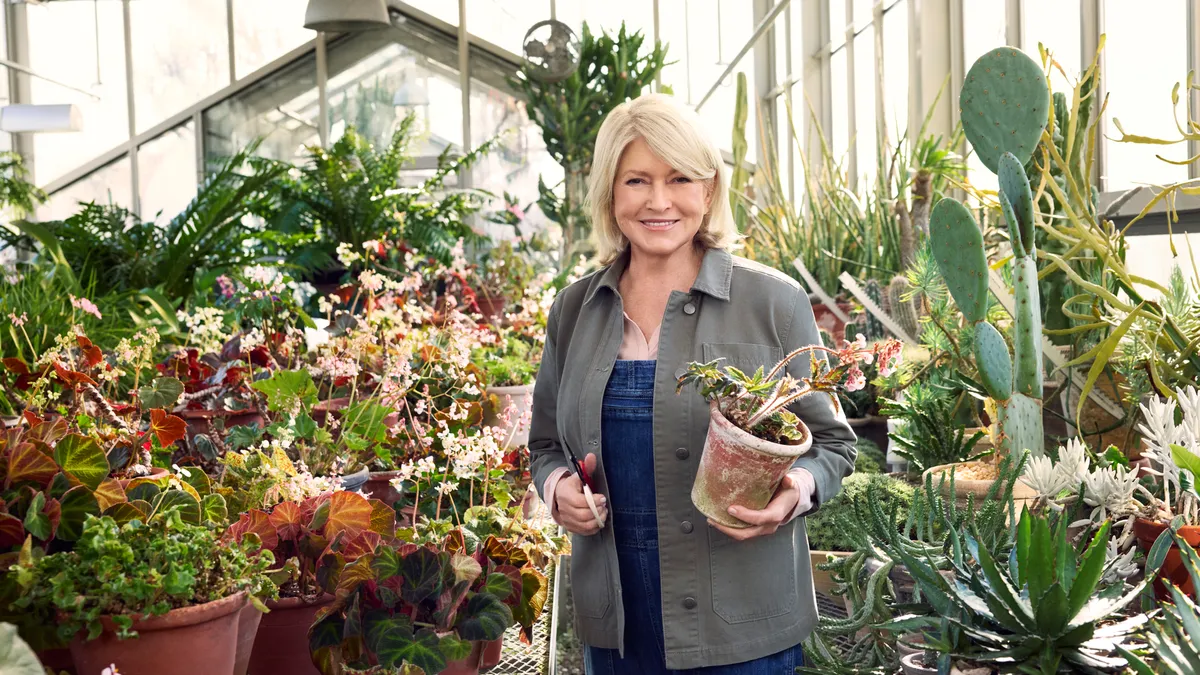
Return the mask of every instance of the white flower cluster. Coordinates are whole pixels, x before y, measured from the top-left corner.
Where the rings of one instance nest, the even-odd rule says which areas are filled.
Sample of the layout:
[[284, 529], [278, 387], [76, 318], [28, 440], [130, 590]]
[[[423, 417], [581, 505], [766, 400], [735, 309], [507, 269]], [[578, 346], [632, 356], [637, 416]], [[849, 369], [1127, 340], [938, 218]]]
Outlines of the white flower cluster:
[[[1176, 461], [1173, 446], [1200, 459], [1200, 391], [1191, 385], [1177, 390], [1175, 400], [1164, 403], [1155, 396], [1147, 403], [1140, 406], [1144, 422], [1137, 428], [1144, 438], [1147, 448], [1145, 455], [1151, 459], [1162, 476], [1165, 490], [1164, 501], [1171, 505], [1171, 495], [1181, 496], [1181, 468]], [[1174, 423], [1177, 410], [1182, 410], [1182, 421], [1178, 424]]]
[[191, 313], [180, 310], [176, 313], [177, 320], [187, 327], [191, 344], [195, 346], [202, 352], [212, 352], [219, 351], [224, 343], [230, 338], [225, 325], [225, 312], [217, 307], [203, 306], [194, 309]]
[[1073, 439], [1059, 449], [1059, 461], [1055, 462], [1046, 456], [1031, 458], [1020, 480], [1036, 492], [1039, 498], [1045, 500], [1056, 508], [1061, 508], [1055, 500], [1065, 495], [1068, 499], [1078, 496], [1079, 487], [1083, 485], [1083, 502], [1092, 508], [1089, 520], [1096, 522], [1127, 515], [1137, 510], [1140, 505], [1134, 498], [1138, 485], [1137, 471], [1120, 466], [1097, 468], [1093, 467], [1088, 457], [1086, 445], [1080, 439]]

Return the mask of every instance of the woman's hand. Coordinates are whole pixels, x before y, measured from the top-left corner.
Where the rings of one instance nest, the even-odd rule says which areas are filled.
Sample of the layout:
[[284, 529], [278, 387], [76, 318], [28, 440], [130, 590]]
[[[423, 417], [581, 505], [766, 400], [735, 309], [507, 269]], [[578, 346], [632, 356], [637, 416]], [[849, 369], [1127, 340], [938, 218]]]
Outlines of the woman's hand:
[[[571, 533], [587, 536], [596, 534], [600, 528], [584, 494], [581, 478], [575, 474], [570, 474], [559, 481], [554, 492], [554, 499], [557, 512], [556, 521]], [[604, 495], [596, 494], [593, 497], [602, 522], [607, 520], [606, 499]], [[597, 460], [595, 454], [589, 453], [584, 460], [584, 468], [590, 477], [595, 475]]]
[[734, 540], [746, 540], [774, 533], [780, 526], [788, 521], [804, 496], [800, 487], [791, 475], [786, 475], [775, 495], [763, 510], [755, 510], [735, 505], [728, 508], [729, 515], [751, 524], [746, 528], [734, 528], [726, 526], [709, 519], [708, 523]]

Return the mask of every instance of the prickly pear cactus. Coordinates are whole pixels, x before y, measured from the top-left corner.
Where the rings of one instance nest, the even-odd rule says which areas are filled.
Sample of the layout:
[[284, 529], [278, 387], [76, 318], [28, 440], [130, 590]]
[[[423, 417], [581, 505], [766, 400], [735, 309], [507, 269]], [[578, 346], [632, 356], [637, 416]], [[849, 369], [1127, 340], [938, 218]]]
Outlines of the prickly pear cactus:
[[999, 177], [999, 200], [1011, 238], [1015, 304], [1012, 354], [1000, 332], [986, 320], [988, 297], [988, 265], [981, 232], [969, 210], [953, 198], [944, 198], [932, 210], [930, 228], [931, 244], [939, 268], [958, 307], [975, 326], [974, 352], [982, 383], [996, 403], [1001, 450], [1009, 452], [1028, 450], [1037, 457], [1045, 452], [1042, 424], [1041, 312], [1037, 273], [1033, 195], [1024, 167], [1036, 147], [1049, 115], [1049, 92], [1040, 66], [1020, 51], [1005, 46], [982, 56], [970, 69], [960, 97], [961, 118], [967, 136], [981, 161]]

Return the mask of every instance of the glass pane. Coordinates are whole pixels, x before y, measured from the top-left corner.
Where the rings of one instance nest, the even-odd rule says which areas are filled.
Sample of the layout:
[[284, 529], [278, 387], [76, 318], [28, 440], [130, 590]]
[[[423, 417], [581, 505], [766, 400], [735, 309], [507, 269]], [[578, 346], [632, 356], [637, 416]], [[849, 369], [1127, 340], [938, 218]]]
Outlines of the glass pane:
[[1006, 44], [1006, 19], [1004, 2], [964, 2], [963, 7], [963, 26], [964, 32], [963, 47], [965, 68], [969, 69], [978, 57], [995, 48]]
[[133, 51], [135, 108], [138, 134], [230, 83], [226, 4], [225, 0], [133, 0], [130, 4]]
[[856, 32], [860, 31], [872, 21], [873, 6], [876, 4], [874, 0], [853, 0], [853, 24]]
[[315, 37], [316, 33], [303, 27], [303, 21], [308, 0], [233, 0], [236, 78], [242, 78], [311, 40]]
[[183, 210], [196, 194], [197, 182], [197, 169], [195, 143], [195, 133], [192, 122], [188, 122], [140, 146], [138, 155], [140, 207], [143, 220], [169, 220]]
[[[730, 61], [753, 33], [753, 15], [746, 6], [726, 0], [689, 3], [689, 39], [692, 45], [692, 59], [689, 65], [692, 81], [693, 103], [698, 103], [726, 69]], [[748, 109], [746, 129], [748, 148], [746, 160], [753, 163], [757, 161], [758, 133], [757, 129], [758, 109], [755, 92], [755, 71], [753, 54], [749, 53], [740, 61], [736, 69], [721, 81], [716, 90], [700, 110], [700, 115], [708, 131], [723, 150], [732, 150], [732, 124], [736, 102], [737, 72], [745, 73], [748, 87]], [[719, 30], [716, 20], [719, 10], [722, 23]], [[719, 51], [713, 47], [718, 44], [724, 45]]]
[[700, 57], [699, 43], [690, 42], [688, 31], [691, 15], [695, 10], [692, 3], [685, 0], [659, 0], [660, 17], [673, 17], [668, 21], [660, 21], [660, 39], [667, 51], [667, 59], [668, 65], [664, 67], [661, 78], [664, 85], [670, 87], [676, 96], [693, 104], [704, 94], [695, 90], [689, 80], [690, 61], [693, 55]]
[[867, 30], [854, 40], [855, 100], [855, 142], [857, 161], [857, 172], [860, 188], [870, 185], [877, 173], [876, 90], [875, 44], [873, 30]]
[[47, 202], [37, 209], [36, 217], [38, 221], [61, 220], [74, 214], [78, 209], [79, 202], [95, 202], [105, 204], [113, 203], [128, 208], [132, 203], [131, 164], [127, 156], [102, 167], [51, 195]]
[[890, 148], [894, 148], [906, 132], [908, 126], [909, 88], [909, 41], [908, 0], [902, 0], [890, 8], [883, 16], [883, 45], [884, 51], [883, 66], [885, 105], [885, 122]]
[[[582, 30], [582, 24], [586, 21], [592, 34], [599, 33], [602, 29], [615, 35], [620, 29], [623, 22], [629, 32], [640, 30], [652, 43], [654, 34], [653, 27], [653, 3], [642, 0], [571, 0], [566, 2], [560, 1], [556, 4], [557, 19], [565, 23], [578, 33]], [[741, 3], [724, 0], [723, 11], [733, 14], [749, 10], [731, 9], [729, 5], [741, 6]], [[696, 5], [711, 5], [715, 8], [717, 2], [690, 2], [693, 15], [698, 11]], [[708, 20], [715, 20], [715, 10]], [[660, 13], [660, 21], [666, 16]], [[729, 15], [723, 15], [722, 19], [728, 19]], [[545, 18], [549, 18], [548, 8]]]
[[[1104, 55], [1105, 89], [1109, 96], [1108, 119], [1119, 119], [1127, 133], [1170, 139], [1178, 138], [1171, 102], [1172, 86], [1184, 79], [1187, 71], [1187, 9], [1181, 0], [1148, 4], [1109, 1], [1105, 3], [1105, 29], [1108, 36]], [[1187, 179], [1187, 167], [1171, 165], [1156, 159], [1156, 153], [1173, 160], [1187, 159], [1186, 144], [1145, 146], [1108, 141], [1104, 189], [1109, 191], [1122, 190], [1141, 183], [1160, 184]], [[1108, 136], [1118, 138], [1121, 133], [1109, 125]]]
[[470, 33], [517, 55], [522, 55], [523, 37], [535, 23], [550, 19], [550, 0], [524, 0], [520, 2], [511, 2], [503, 0], [467, 0], [467, 26]]
[[1081, 33], [1080, 2], [1076, 0], [1043, 0], [1036, 11], [1023, 12], [1026, 52], [1040, 62], [1037, 44], [1042, 43], [1066, 72], [1069, 80], [1056, 68], [1051, 70], [1051, 85], [1054, 91], [1063, 91], [1071, 99], [1071, 91], [1080, 71]]
[[[1164, 286], [1169, 286], [1169, 280], [1174, 267], [1178, 265], [1181, 269], [1186, 280], [1193, 280], [1192, 264], [1188, 256], [1188, 245], [1184, 235], [1176, 233], [1173, 240], [1180, 257], [1172, 258], [1170, 243], [1170, 235], [1164, 234], [1128, 236], [1129, 245], [1126, 258], [1127, 268], [1130, 274], [1143, 277], [1155, 281]], [[1151, 289], [1143, 287], [1142, 291], [1150, 298], [1156, 298], [1162, 294]], [[1192, 237], [1194, 247], [1196, 238]], [[1134, 224], [1133, 231], [1139, 226]]]
[[29, 30], [30, 67], [41, 74], [93, 92], [99, 100], [38, 78], [29, 78], [32, 102], [47, 104], [74, 103], [80, 107], [84, 122], [84, 131], [56, 134], [33, 134], [33, 157], [30, 163], [36, 183], [44, 185], [128, 139], [128, 115], [125, 62], [123, 11], [120, 3], [55, 2], [47, 4], [26, 6]]
[[832, 46], [835, 49], [845, 43], [845, 34], [849, 18], [846, 13], [846, 0], [828, 0], [829, 10], [829, 33]]
[[315, 54], [310, 54], [204, 111], [205, 147], [206, 162], [210, 165], [221, 158], [231, 156], [255, 139], [262, 138], [257, 154], [275, 159], [291, 161], [300, 158], [303, 145], [319, 144]]
[[850, 146], [850, 129], [848, 91], [849, 80], [846, 49], [842, 49], [832, 55], [830, 64], [831, 74], [832, 129], [825, 131], [828, 135], [836, 158], [841, 161]]
[[406, 0], [405, 4], [409, 5], [430, 15], [454, 26], [458, 26], [458, 2], [451, 0]]

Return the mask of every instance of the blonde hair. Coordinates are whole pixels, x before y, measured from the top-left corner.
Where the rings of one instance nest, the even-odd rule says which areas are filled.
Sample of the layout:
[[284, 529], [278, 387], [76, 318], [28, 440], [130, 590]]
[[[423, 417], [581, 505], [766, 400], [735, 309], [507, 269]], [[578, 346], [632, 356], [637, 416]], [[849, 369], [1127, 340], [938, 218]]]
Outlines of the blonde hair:
[[705, 182], [710, 196], [709, 209], [695, 237], [695, 243], [703, 248], [732, 248], [739, 238], [729, 202], [727, 170], [719, 150], [706, 133], [697, 114], [671, 97], [663, 94], [647, 94], [616, 106], [607, 116], [598, 132], [591, 170], [587, 197], [596, 252], [602, 263], [607, 264], [621, 254], [629, 244], [620, 230], [613, 213], [613, 188], [620, 159], [628, 144], [638, 138], [643, 139], [654, 153], [673, 168], [693, 180]]

